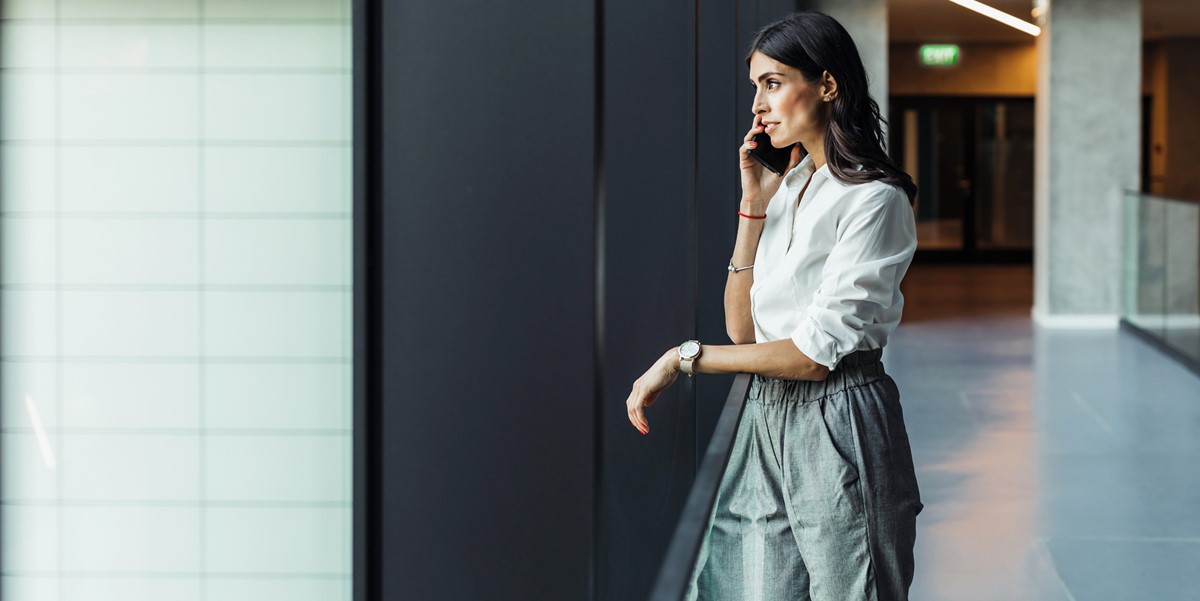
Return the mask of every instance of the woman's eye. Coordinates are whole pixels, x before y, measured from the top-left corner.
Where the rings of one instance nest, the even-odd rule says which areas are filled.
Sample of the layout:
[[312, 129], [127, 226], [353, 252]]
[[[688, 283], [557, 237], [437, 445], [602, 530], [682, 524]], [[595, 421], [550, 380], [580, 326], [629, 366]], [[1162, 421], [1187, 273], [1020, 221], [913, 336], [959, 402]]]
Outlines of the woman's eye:
[[775, 89], [779, 84], [780, 83], [774, 80], [768, 80], [767, 85], [768, 89], [771, 90]]

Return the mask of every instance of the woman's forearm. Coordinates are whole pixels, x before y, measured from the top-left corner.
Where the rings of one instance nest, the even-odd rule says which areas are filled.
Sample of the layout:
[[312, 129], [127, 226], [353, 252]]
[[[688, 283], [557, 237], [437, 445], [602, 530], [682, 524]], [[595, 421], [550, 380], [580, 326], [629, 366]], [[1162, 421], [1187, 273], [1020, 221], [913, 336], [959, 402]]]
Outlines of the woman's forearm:
[[[734, 344], [748, 344], [755, 342], [755, 333], [751, 315], [750, 288], [754, 281], [754, 269], [747, 269], [728, 274], [724, 298], [727, 333]], [[732, 262], [735, 267], [742, 267], [753, 264], [764, 225], [764, 219], [751, 219], [738, 216], [739, 225], [732, 258]], [[766, 210], [760, 203], [742, 201], [740, 211], [752, 215], [762, 215]]]
[[703, 345], [701, 354], [693, 363], [693, 370], [700, 373], [753, 373], [775, 378], [816, 381], [825, 379], [829, 373], [829, 368], [814, 361], [797, 348], [791, 338], [767, 342], [741, 345]]

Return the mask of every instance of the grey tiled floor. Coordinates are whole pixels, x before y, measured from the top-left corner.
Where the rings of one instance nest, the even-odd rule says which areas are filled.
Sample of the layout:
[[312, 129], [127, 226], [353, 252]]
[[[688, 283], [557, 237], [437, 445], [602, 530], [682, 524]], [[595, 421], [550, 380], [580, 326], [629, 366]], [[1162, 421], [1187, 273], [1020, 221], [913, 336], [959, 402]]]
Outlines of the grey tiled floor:
[[1031, 322], [1032, 273], [1029, 267], [913, 267], [905, 281], [906, 306], [904, 320], [885, 350], [885, 365], [900, 387], [925, 507], [918, 519], [917, 572], [911, 595], [914, 600], [1200, 600], [1200, 378], [1135, 337], [1117, 330], [1046, 330]]

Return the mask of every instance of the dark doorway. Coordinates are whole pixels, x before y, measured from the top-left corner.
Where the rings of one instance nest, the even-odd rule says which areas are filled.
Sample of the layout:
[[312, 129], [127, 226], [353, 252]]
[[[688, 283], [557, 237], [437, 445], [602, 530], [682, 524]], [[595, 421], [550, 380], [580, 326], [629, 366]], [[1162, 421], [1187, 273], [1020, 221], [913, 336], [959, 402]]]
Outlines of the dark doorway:
[[889, 146], [893, 159], [914, 177], [920, 189], [916, 204], [918, 236], [918, 261], [1031, 262], [1033, 233], [1033, 185], [1034, 104], [1032, 98], [891, 97], [889, 121]]

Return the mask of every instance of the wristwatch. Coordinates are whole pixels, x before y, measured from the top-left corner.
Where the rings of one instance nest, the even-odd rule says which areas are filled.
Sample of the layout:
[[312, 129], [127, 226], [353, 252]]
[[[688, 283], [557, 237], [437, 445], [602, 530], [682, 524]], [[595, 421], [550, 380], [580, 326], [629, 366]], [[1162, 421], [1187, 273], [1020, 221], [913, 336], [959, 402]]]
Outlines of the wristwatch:
[[701, 352], [701, 344], [696, 340], [688, 340], [680, 345], [679, 349], [680, 363], [680, 370], [690, 376], [694, 374], [693, 365], [694, 360], [700, 356]]

